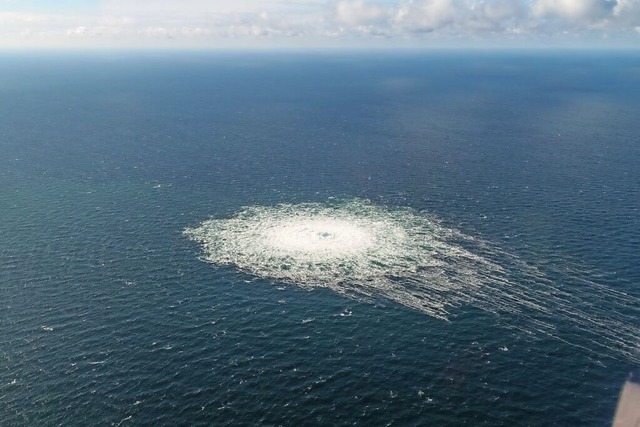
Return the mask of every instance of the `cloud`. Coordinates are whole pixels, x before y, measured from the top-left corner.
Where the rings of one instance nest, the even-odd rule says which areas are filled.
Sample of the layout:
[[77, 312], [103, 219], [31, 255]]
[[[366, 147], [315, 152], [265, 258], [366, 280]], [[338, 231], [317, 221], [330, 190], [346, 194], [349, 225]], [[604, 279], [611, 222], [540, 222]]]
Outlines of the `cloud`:
[[377, 24], [383, 23], [389, 19], [390, 13], [390, 8], [374, 3], [367, 3], [363, 0], [358, 0], [352, 1], [346, 0], [335, 3], [335, 18], [339, 23], [351, 26], [355, 26]]
[[613, 15], [615, 20], [626, 27], [633, 27], [636, 29], [640, 29], [640, 0], [618, 0], [613, 8]]
[[521, 1], [515, 0], [496, 0], [488, 2], [482, 2], [472, 5], [471, 9], [475, 11], [475, 19], [470, 22], [480, 22], [482, 24], [478, 27], [488, 30], [497, 31], [505, 31], [510, 32], [519, 30], [525, 25], [527, 13], [527, 9]]
[[30, 24], [42, 21], [46, 19], [46, 16], [42, 15], [26, 13], [16, 12], [7, 11], [7, 12], [0, 11], [0, 24], [5, 25], [9, 25], [22, 24], [20, 25]]
[[556, 16], [575, 21], [592, 22], [605, 18], [615, 4], [608, 0], [538, 0], [533, 6], [533, 10], [536, 15], [543, 16]]
[[452, 0], [423, 0], [421, 1], [410, 1], [400, 6], [397, 11], [394, 21], [400, 29], [412, 32], [430, 32], [441, 29], [454, 22], [458, 13], [465, 11], [458, 9]]
[[470, 40], [490, 43], [508, 40], [523, 44], [530, 44], [540, 40], [561, 42], [571, 35], [571, 40], [588, 42], [593, 39], [624, 40], [629, 44], [640, 42], [640, 0], [269, 0], [180, 0], [98, 0], [92, 7], [73, 12], [69, 8], [56, 10], [52, 7], [45, 11], [17, 9], [18, 2], [0, 1], [0, 46], [18, 47], [29, 44], [46, 46], [101, 45], [107, 46], [210, 47], [239, 45], [342, 46], [352, 44], [373, 46], [378, 44], [419, 46], [436, 40], [444, 42], [452, 40], [459, 44]]

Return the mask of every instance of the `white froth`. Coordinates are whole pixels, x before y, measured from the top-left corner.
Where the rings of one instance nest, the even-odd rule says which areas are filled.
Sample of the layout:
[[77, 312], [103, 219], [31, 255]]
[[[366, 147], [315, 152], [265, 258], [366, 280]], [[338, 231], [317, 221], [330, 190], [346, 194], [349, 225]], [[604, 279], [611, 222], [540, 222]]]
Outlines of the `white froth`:
[[[512, 314], [529, 322], [527, 329], [555, 336], [554, 320], [571, 321], [580, 331], [594, 336], [592, 341], [595, 346], [617, 347], [627, 358], [638, 359], [639, 330], [624, 318], [593, 305], [585, 296], [596, 300], [606, 298], [614, 305], [628, 306], [628, 296], [621, 295], [581, 277], [581, 295], [568, 294], [561, 285], [556, 285], [537, 269], [486, 243], [444, 226], [434, 218], [408, 209], [388, 209], [357, 199], [330, 204], [286, 204], [269, 207], [254, 206], [244, 208], [232, 218], [207, 220], [197, 227], [185, 230], [186, 235], [202, 244], [205, 261], [215, 264], [228, 264], [260, 277], [276, 279], [305, 288], [325, 287], [344, 295], [362, 300], [379, 301], [387, 299], [437, 318], [447, 319], [452, 308], [467, 304], [495, 313]], [[493, 259], [502, 259], [501, 265]]]
[[376, 240], [375, 230], [366, 229], [365, 224], [357, 224], [325, 217], [325, 218], [293, 220], [283, 222], [265, 230], [263, 236], [264, 242], [275, 250], [293, 255], [320, 258], [332, 258], [354, 253], [366, 251]]

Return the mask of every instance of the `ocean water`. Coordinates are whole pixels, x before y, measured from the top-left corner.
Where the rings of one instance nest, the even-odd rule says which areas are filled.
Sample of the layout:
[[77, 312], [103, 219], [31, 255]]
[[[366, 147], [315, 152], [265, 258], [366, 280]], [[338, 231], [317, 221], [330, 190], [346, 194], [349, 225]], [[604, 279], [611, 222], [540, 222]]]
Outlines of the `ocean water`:
[[630, 369], [640, 364], [640, 54], [632, 52], [461, 52], [419, 53], [200, 53], [0, 54], [0, 425], [400, 425], [609, 426], [621, 385]]

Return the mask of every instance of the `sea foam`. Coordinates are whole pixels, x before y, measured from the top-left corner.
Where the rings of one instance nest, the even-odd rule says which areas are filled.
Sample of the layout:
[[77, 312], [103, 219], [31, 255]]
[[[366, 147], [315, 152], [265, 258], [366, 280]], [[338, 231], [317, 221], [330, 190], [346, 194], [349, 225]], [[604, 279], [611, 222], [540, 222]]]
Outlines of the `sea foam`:
[[591, 334], [591, 343], [597, 346], [616, 347], [629, 358], [638, 359], [639, 330], [626, 317], [594, 305], [587, 298], [607, 299], [615, 306], [628, 306], [629, 297], [582, 278], [580, 291], [582, 296], [566, 291], [536, 268], [486, 242], [446, 226], [433, 216], [410, 209], [387, 208], [359, 198], [321, 204], [313, 203], [245, 207], [231, 218], [210, 219], [193, 228], [186, 229], [185, 234], [202, 245], [204, 260], [213, 264], [235, 266], [241, 270], [260, 277], [274, 279], [308, 289], [322, 287], [355, 299], [376, 302], [389, 300], [440, 319], [449, 319], [452, 309], [468, 304], [490, 312], [515, 315], [519, 321], [525, 320], [524, 329], [556, 336], [555, 324], [559, 321], [570, 321], [586, 334]]

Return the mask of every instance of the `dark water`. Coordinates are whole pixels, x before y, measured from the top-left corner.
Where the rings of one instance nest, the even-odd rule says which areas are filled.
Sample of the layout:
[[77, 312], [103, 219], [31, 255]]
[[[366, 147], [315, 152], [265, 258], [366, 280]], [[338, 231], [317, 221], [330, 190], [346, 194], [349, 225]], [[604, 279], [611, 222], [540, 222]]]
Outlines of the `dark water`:
[[[408, 207], [434, 215], [448, 226], [487, 241], [543, 272], [554, 285], [573, 295], [588, 294], [584, 304], [620, 320], [629, 327], [625, 337], [638, 337], [640, 219], [640, 55], [619, 53], [351, 54], [115, 54], [0, 56], [0, 425], [407, 425], [602, 426], [610, 424], [621, 382], [640, 358], [637, 342], [626, 342], [628, 353], [587, 339], [565, 315], [556, 316], [554, 337], [513, 328], [514, 321], [467, 305], [454, 310], [448, 322], [388, 302], [368, 303], [347, 299], [328, 290], [309, 291], [200, 261], [200, 249], [181, 232], [210, 217], [227, 218], [243, 206], [326, 201], [332, 197], [358, 197], [389, 208]], [[628, 294], [623, 303], [608, 301], [612, 291]]]

